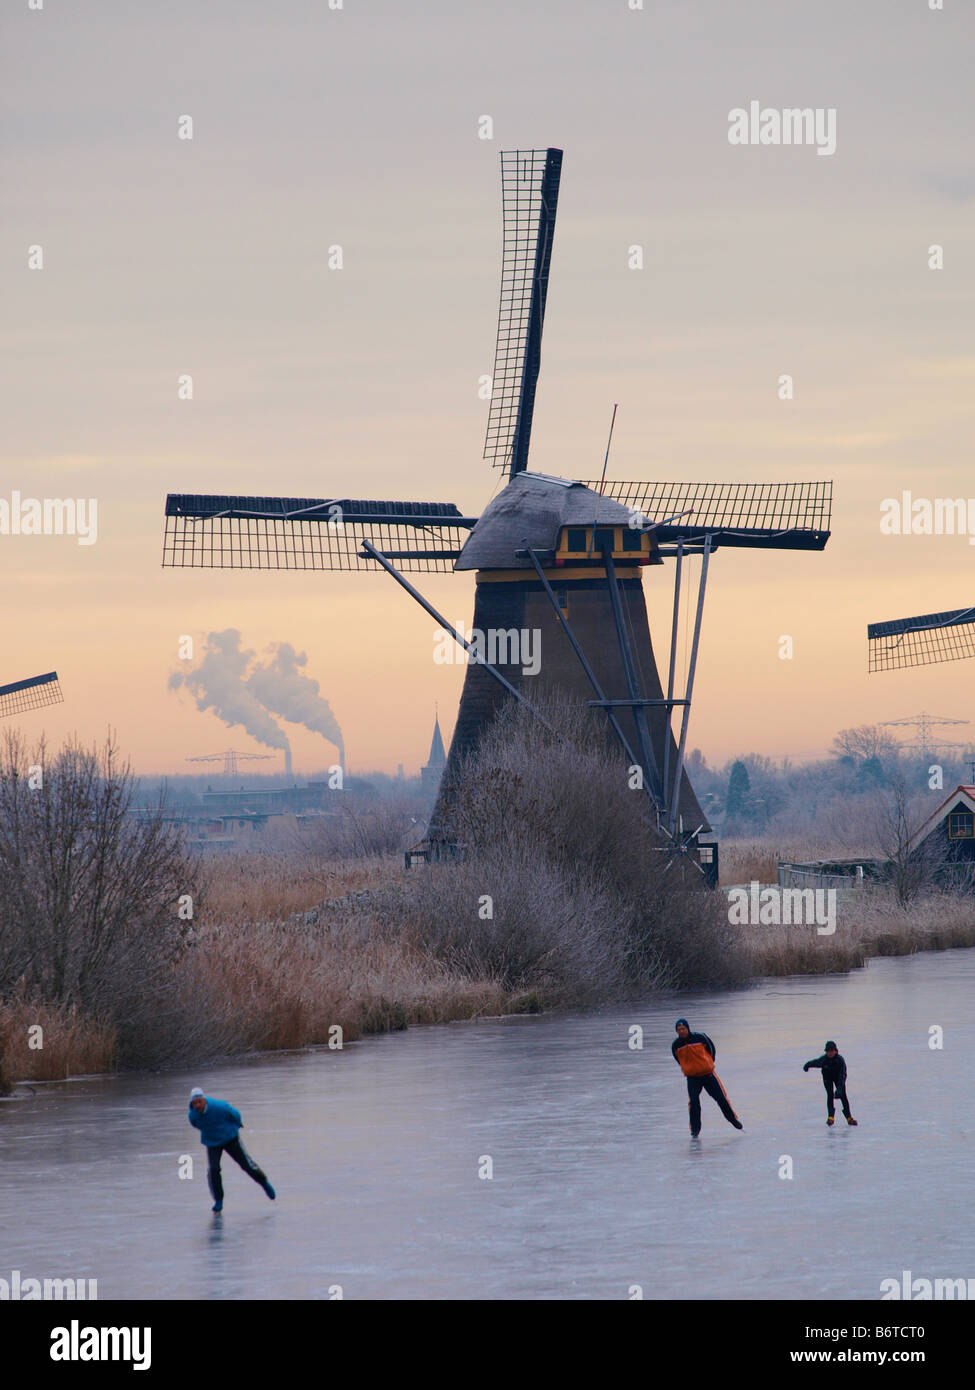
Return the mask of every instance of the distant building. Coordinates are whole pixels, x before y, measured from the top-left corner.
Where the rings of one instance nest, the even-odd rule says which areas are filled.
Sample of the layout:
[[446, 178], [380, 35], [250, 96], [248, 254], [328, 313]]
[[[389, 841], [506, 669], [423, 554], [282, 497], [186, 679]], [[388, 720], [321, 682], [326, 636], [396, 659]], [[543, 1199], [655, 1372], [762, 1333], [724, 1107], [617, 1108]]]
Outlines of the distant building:
[[203, 806], [209, 811], [232, 816], [241, 813], [276, 813], [295, 812], [323, 807], [335, 793], [331, 792], [326, 782], [309, 782], [306, 787], [294, 787], [282, 789], [243, 789], [227, 791], [208, 791], [202, 795]]
[[935, 865], [935, 876], [946, 887], [971, 889], [975, 883], [975, 785], [962, 785], [949, 794], [941, 805], [917, 831], [910, 841], [910, 850], [919, 852], [924, 851]]
[[436, 716], [428, 763], [421, 768], [421, 785], [423, 789], [436, 793], [446, 764], [446, 757], [443, 740], [439, 726], [439, 720]]
[[[193, 845], [209, 852], [224, 850], [291, 848], [292, 832], [321, 824], [338, 813], [329, 810], [248, 812], [236, 809], [229, 811], [201, 811], [188, 808], [180, 812], [167, 813], [162, 818], [165, 824], [179, 827]], [[140, 808], [133, 814], [144, 820], [155, 816], [154, 808]]]

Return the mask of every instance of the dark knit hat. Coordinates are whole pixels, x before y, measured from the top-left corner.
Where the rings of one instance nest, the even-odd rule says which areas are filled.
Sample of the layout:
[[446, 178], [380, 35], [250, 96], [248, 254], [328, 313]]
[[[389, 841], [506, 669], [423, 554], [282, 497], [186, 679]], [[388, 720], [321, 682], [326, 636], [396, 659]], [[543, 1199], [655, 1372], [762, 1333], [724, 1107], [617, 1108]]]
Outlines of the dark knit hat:
[[689, 1024], [686, 1018], [679, 1018], [675, 1024], [675, 1029], [682, 1025], [688, 1028], [690, 1032]]
[[831, 1040], [827, 1040], [824, 1047], [824, 1051], [834, 1050], [838, 1050], [835, 1041]]

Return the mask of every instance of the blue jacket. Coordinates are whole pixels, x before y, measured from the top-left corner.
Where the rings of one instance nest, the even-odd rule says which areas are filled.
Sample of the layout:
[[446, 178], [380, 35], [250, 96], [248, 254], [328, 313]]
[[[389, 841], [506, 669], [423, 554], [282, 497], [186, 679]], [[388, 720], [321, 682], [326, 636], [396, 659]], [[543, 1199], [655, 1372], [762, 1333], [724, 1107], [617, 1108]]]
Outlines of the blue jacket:
[[242, 1119], [238, 1110], [224, 1100], [205, 1097], [206, 1107], [202, 1113], [190, 1106], [188, 1112], [189, 1122], [201, 1132], [201, 1142], [208, 1147], [214, 1147], [228, 1142], [236, 1137], [242, 1125]]

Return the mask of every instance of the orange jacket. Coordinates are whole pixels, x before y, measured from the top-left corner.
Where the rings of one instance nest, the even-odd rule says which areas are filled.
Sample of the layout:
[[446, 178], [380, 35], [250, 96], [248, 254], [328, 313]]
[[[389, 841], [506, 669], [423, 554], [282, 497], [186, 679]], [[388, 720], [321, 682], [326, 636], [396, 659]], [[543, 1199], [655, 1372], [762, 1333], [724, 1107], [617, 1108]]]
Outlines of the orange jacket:
[[716, 1049], [710, 1038], [702, 1033], [691, 1032], [683, 1039], [677, 1036], [672, 1045], [672, 1053], [685, 1076], [701, 1076], [713, 1074], [715, 1066]]

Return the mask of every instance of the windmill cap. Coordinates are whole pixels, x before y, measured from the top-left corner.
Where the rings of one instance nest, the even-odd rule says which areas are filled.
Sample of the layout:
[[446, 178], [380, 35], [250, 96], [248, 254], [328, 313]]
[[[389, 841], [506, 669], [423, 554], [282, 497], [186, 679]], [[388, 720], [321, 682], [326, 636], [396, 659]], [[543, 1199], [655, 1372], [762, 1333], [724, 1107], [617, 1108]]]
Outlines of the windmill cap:
[[630, 509], [581, 483], [540, 474], [522, 472], [517, 474], [487, 506], [464, 545], [455, 566], [456, 571], [475, 569], [534, 569], [525, 551], [530, 548], [546, 551], [557, 548], [560, 531], [566, 526], [629, 526], [633, 513]]

